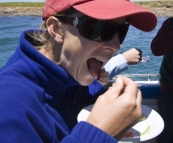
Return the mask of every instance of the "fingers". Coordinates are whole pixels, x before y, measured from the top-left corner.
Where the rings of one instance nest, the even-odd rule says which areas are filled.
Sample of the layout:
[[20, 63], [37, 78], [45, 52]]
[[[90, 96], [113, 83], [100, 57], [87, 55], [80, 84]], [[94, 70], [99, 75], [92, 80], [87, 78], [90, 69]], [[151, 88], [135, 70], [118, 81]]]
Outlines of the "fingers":
[[125, 86], [124, 92], [128, 93], [132, 93], [130, 94], [129, 95], [129, 96], [136, 95], [137, 97], [138, 87], [136, 83], [134, 83], [134, 81], [128, 78], [124, 77], [122, 77], [124, 82], [124, 86]]
[[138, 53], [142, 53], [142, 50], [137, 48], [134, 48], [138, 51], [140, 52]]
[[123, 95], [126, 96], [126, 100], [128, 100], [136, 102], [136, 99], [138, 99], [137, 103], [138, 102], [140, 102], [141, 98], [140, 91], [138, 91], [138, 87], [136, 83], [130, 79], [125, 77], [117, 77], [116, 82], [111, 85], [113, 86], [109, 87], [109, 88], [105, 95], [106, 96], [111, 96], [109, 97], [116, 99], [114, 98], [118, 98], [118, 97]]
[[132, 81], [131, 79], [124, 77], [118, 77], [115, 82], [105, 93], [98, 97], [98, 98], [87, 120], [87, 122], [88, 122], [99, 128], [112, 136], [116, 137], [118, 139], [122, 138], [123, 136], [127, 131], [136, 121], [141, 115], [142, 111], [141, 110], [141, 94], [140, 90], [138, 90], [137, 84]]
[[138, 106], [141, 106], [142, 100], [142, 94], [140, 90], [138, 89], [137, 97], [136, 101]]
[[107, 92], [106, 96], [110, 96], [110, 98], [114, 99], [119, 97], [120, 96], [125, 96], [125, 98], [124, 99], [129, 102], [130, 100], [130, 103], [134, 104], [135, 106], [139, 106], [141, 103], [142, 99], [140, 90], [138, 90], [138, 85], [132, 80], [128, 78], [124, 77], [117, 77], [116, 82], [111, 85], [113, 86], [109, 88]]
[[114, 99], [121, 95], [124, 90], [124, 86], [123, 82], [122, 77], [117, 77], [116, 82], [112, 84], [111, 88], [110, 86], [107, 92], [105, 92], [107, 93], [103, 95], [108, 96]]
[[128, 102], [127, 106], [131, 104], [132, 105], [134, 106], [131, 106], [132, 108], [135, 107], [133, 108], [140, 107], [141, 105], [142, 99], [141, 92], [138, 88], [137, 84], [135, 83], [131, 80], [127, 78], [122, 77], [124, 78], [124, 84], [125, 86], [124, 93], [121, 95], [126, 97], [125, 98], [124, 100]]
[[126, 60], [128, 64], [133, 65], [139, 63], [142, 59], [142, 50], [141, 50], [137, 48], [131, 48], [131, 49], [126, 51], [123, 53], [122, 54]]
[[139, 61], [138, 61], [139, 63], [142, 59], [142, 57], [143, 51], [137, 48], [135, 48], [139, 53], [138, 52], [139, 57]]

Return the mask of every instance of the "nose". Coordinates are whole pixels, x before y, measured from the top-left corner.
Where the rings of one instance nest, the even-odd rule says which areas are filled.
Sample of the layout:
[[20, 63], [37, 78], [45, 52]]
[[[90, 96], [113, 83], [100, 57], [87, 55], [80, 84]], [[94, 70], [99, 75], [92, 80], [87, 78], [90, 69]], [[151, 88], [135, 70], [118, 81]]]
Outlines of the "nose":
[[107, 43], [108, 45], [111, 49], [111, 51], [112, 49], [115, 54], [120, 48], [120, 43], [118, 33], [116, 33], [114, 37], [109, 41]]

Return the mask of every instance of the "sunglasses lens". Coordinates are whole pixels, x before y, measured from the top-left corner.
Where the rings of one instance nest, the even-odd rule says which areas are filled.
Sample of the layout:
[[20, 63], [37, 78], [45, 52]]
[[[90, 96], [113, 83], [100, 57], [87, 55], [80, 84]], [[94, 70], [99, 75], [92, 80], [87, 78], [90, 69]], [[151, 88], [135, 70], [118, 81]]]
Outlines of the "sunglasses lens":
[[126, 24], [122, 26], [121, 27], [119, 30], [118, 37], [119, 35], [120, 44], [122, 44], [127, 34], [129, 26], [129, 24]]
[[117, 25], [114, 23], [110, 21], [109, 21], [105, 23], [104, 27], [100, 36], [102, 40], [103, 41], [107, 41], [111, 40], [114, 36], [118, 29], [117, 30]]
[[[111, 40], [113, 36], [114, 36], [117, 31], [117, 25], [115, 23], [108, 21], [107, 22], [99, 21], [95, 19], [90, 18], [86, 18], [83, 22], [82, 27], [80, 29], [80, 34], [84, 37], [91, 40], [98, 41], [107, 41]], [[101, 30], [98, 30], [99, 29]]]
[[84, 17], [80, 26], [79, 30], [81, 35], [87, 39], [101, 42], [102, 41], [110, 41], [114, 36], [118, 31], [118, 33], [120, 41], [120, 43], [122, 43], [127, 33], [129, 24], [125, 24], [125, 26], [120, 26], [115, 23], [111, 21], [98, 21], [98, 20], [87, 17]]
[[92, 34], [93, 36], [95, 26], [98, 20], [93, 19], [89, 18], [86, 18], [83, 22], [82, 26], [80, 30], [81, 30], [80, 33], [82, 36], [88, 39], [92, 40]]

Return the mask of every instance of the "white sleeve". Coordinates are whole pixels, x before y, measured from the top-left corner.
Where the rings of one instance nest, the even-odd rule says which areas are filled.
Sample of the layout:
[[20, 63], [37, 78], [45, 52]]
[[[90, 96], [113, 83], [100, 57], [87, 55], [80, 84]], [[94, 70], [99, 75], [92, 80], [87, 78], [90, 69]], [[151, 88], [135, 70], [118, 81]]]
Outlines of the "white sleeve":
[[121, 55], [123, 54], [119, 54], [113, 57], [108, 61], [104, 67], [105, 69], [109, 74], [109, 78], [111, 79], [115, 76], [122, 72], [123, 71], [128, 69], [128, 65], [126, 59]]

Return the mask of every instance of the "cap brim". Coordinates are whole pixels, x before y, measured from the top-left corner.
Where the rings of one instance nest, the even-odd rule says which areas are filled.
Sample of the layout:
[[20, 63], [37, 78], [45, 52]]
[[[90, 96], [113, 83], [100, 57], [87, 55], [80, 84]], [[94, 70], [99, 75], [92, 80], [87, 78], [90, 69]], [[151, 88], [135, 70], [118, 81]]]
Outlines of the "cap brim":
[[120, 18], [125, 17], [128, 23], [141, 30], [144, 31], [148, 32], [154, 29], [157, 23], [157, 19], [155, 15], [151, 12], [150, 11], [135, 4], [129, 1], [125, 0], [91, 0], [93, 1], [89, 1], [75, 5], [73, 7], [84, 14], [97, 19], [107, 20]]

